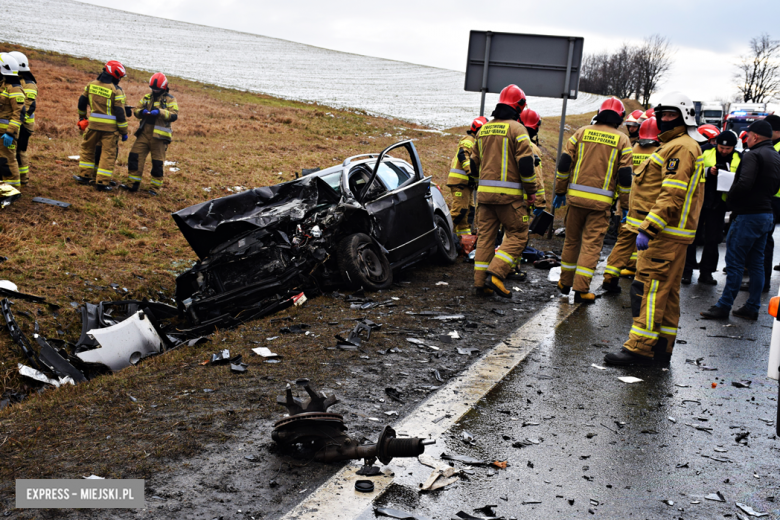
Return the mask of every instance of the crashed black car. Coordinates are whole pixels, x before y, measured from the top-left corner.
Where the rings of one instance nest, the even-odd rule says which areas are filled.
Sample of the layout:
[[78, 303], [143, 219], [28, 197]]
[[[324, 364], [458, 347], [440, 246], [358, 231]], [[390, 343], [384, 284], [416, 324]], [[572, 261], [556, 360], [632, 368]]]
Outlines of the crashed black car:
[[[302, 292], [310, 296], [320, 293], [327, 287], [343, 284], [373, 290], [388, 288], [393, 282], [393, 272], [431, 256], [445, 263], [454, 263], [457, 253], [453, 225], [441, 192], [423, 172], [419, 157], [412, 141], [401, 141], [376, 154], [366, 154], [348, 158], [340, 165], [311, 173], [293, 181], [231, 195], [186, 208], [173, 214], [174, 220], [199, 258], [194, 267], [177, 277], [176, 299], [180, 309], [193, 324], [225, 326], [266, 315], [293, 304], [293, 296]], [[389, 155], [392, 150], [408, 154], [408, 161]]]

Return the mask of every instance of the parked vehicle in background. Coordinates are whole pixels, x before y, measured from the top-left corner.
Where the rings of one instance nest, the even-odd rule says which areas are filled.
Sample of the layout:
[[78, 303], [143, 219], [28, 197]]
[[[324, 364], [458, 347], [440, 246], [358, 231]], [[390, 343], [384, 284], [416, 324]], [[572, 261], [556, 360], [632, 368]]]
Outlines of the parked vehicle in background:
[[740, 110], [733, 111], [728, 114], [723, 125], [723, 131], [730, 130], [739, 136], [742, 131], [746, 130], [753, 122], [764, 119], [773, 112], [759, 111], [752, 111], [740, 109]]
[[712, 124], [721, 129], [724, 121], [724, 110], [722, 105], [717, 103], [707, 103], [702, 105], [700, 114], [700, 124]]

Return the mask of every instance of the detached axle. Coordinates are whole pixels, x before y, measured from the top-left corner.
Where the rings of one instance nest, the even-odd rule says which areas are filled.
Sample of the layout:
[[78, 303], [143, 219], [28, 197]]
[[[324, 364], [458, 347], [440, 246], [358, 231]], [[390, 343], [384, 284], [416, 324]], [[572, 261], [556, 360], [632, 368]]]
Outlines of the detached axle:
[[272, 439], [282, 447], [291, 448], [298, 446], [312, 450], [314, 459], [321, 462], [330, 462], [365, 459], [365, 465], [373, 465], [377, 460], [385, 466], [395, 457], [416, 457], [423, 453], [426, 446], [436, 441], [417, 438], [397, 438], [396, 433], [389, 425], [384, 428], [375, 444], [360, 444], [345, 433], [347, 428], [341, 415], [327, 412], [327, 408], [338, 401], [334, 396], [328, 397], [314, 390], [307, 383], [304, 388], [311, 398], [305, 402], [292, 396], [291, 388], [288, 384], [286, 397], [279, 396], [278, 403], [287, 407], [291, 415], [277, 422], [272, 433]]

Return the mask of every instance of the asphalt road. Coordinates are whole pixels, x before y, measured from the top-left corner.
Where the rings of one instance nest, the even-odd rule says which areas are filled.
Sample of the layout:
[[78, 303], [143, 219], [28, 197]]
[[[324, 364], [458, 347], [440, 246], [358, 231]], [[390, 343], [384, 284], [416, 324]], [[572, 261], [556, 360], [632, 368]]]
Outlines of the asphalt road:
[[[622, 281], [622, 295], [601, 297], [593, 306], [580, 308], [558, 328], [553, 340], [541, 345], [445, 438], [425, 451], [436, 459], [443, 452], [493, 460], [508, 460], [507, 469], [454, 463], [466, 472], [457, 483], [438, 491], [423, 493], [416, 489], [432, 470], [426, 467], [397, 477], [394, 484], [376, 504], [413, 512], [421, 518], [448, 519], [460, 511], [484, 518], [476, 509], [492, 503], [498, 516], [521, 518], [741, 518], [750, 518], [736, 506], [737, 501], [769, 515], [763, 518], [780, 518], [780, 441], [775, 435], [778, 383], [766, 378], [772, 319], [764, 307], [757, 323], [732, 317], [728, 322], [705, 321], [698, 314], [718, 300], [726, 275], [720, 271], [717, 286], [683, 285], [681, 330], [670, 367], [605, 368], [603, 355], [622, 346], [631, 324], [627, 279]], [[619, 380], [618, 376], [633, 376], [643, 380], [629, 385]], [[777, 294], [780, 273], [774, 272], [771, 294]], [[474, 437], [473, 446], [461, 440], [464, 431]], [[732, 386], [732, 382], [752, 381], [748, 389]], [[709, 500], [706, 496], [720, 492], [725, 502]], [[737, 442], [737, 435], [750, 432], [745, 441]], [[747, 292], [737, 298], [738, 307], [747, 298]]]

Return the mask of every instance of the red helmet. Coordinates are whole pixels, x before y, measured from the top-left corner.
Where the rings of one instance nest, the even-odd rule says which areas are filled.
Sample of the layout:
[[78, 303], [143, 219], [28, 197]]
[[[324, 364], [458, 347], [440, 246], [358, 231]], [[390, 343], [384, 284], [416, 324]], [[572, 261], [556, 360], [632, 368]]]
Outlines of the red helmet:
[[488, 122], [487, 118], [483, 116], [481, 116], [474, 119], [470, 127], [470, 131], [476, 133], [484, 124]]
[[655, 112], [654, 108], [650, 108], [644, 113], [644, 117], [648, 119], [652, 117], [655, 117]]
[[501, 91], [499, 99], [499, 104], [505, 104], [515, 109], [516, 111], [521, 112], [526, 103], [526, 97], [524, 93], [517, 85], [511, 84], [506, 87]]
[[150, 79], [150, 87], [154, 89], [167, 90], [168, 82], [166, 76], [160, 72], [156, 72]]
[[521, 116], [520, 118], [523, 125], [527, 128], [538, 130], [541, 123], [541, 118], [539, 114], [535, 111], [529, 108], [527, 108], [521, 112]]
[[599, 110], [599, 114], [600, 113], [606, 110], [610, 110], [617, 113], [622, 119], [625, 115], [625, 108], [622, 102], [618, 98], [612, 97], [603, 102]]
[[721, 132], [719, 131], [717, 127], [711, 124], [704, 124], [698, 128], [698, 132], [702, 135], [708, 140], [716, 138]]
[[126, 71], [123, 65], [119, 62], [115, 60], [111, 60], [106, 63], [104, 69], [108, 74], [117, 79], [121, 79], [122, 77], [126, 76]]
[[645, 120], [641, 125], [639, 131], [639, 139], [642, 140], [648, 139], [649, 140], [658, 140], [659, 128], [658, 130], [657, 121], [655, 117], [650, 118]]
[[630, 115], [636, 119], [637, 120], [638, 120], [643, 116], [644, 112], [641, 110], [634, 110]]

